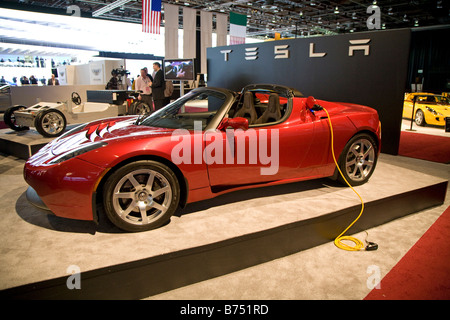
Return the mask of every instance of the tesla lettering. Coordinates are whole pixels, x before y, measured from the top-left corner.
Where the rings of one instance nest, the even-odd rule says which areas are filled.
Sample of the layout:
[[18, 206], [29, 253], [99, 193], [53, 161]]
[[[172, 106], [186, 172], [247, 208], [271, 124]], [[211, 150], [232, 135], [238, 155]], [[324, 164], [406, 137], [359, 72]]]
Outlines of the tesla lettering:
[[309, 57], [323, 57], [328, 53], [315, 53], [314, 50], [314, 43], [310, 43], [309, 52]]
[[348, 41], [353, 45], [349, 46], [349, 56], [353, 56], [354, 55], [354, 51], [359, 50], [360, 50], [364, 51], [364, 55], [366, 56], [369, 55], [370, 46], [368, 44], [370, 41], [370, 39], [363, 39], [359, 40], [352, 40]]
[[284, 59], [289, 58], [289, 53], [290, 53], [288, 49], [289, 47], [289, 45], [278, 45], [274, 47], [275, 59]]
[[[354, 56], [355, 51], [364, 51], [364, 56], [368, 56], [370, 52], [370, 44], [371, 39], [358, 39], [356, 40], [349, 40], [350, 46], [349, 44], [348, 56]], [[286, 59], [290, 58], [290, 52], [289, 45], [274, 45], [274, 59]], [[248, 48], [245, 48], [245, 60], [253, 61], [258, 59], [258, 47], [252, 47]], [[326, 56], [328, 52], [315, 52], [315, 43], [311, 42], [309, 45], [309, 58], [321, 58]], [[221, 50], [220, 53], [224, 55], [224, 61], [229, 61], [229, 56], [234, 51], [230, 49], [228, 50]]]
[[251, 48], [245, 48], [245, 59], [248, 60], [256, 60], [258, 57], [258, 51], [257, 53], [258, 47], [253, 47]]

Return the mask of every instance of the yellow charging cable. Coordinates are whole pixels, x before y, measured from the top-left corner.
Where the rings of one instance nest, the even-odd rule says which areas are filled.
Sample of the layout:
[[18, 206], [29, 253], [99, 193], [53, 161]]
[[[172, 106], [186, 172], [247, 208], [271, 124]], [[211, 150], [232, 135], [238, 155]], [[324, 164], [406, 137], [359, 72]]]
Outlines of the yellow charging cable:
[[[330, 126], [331, 138], [331, 149], [332, 155], [335, 165], [343, 179], [346, 183], [353, 191], [359, 198], [361, 202], [361, 210], [359, 214], [355, 220], [340, 234], [335, 238], [334, 242], [337, 247], [344, 250], [351, 251], [355, 251], [364, 250], [364, 246], [363, 242], [356, 238], [351, 236], [343, 236], [358, 220], [361, 216], [364, 210], [364, 202], [362, 198], [359, 193], [355, 190], [347, 180], [343, 174], [339, 166], [335, 156], [334, 149], [334, 139], [333, 128], [330, 116], [327, 110], [322, 107], [325, 112], [326, 112], [328, 120]], [[353, 242], [356, 245], [352, 246], [347, 244], [341, 241], [344, 240]]]

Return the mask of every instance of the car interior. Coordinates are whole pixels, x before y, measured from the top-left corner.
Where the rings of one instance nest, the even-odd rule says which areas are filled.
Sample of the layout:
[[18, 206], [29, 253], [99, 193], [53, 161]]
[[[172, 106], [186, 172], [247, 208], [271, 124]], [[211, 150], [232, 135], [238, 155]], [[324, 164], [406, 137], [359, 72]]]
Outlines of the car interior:
[[249, 120], [249, 126], [253, 125], [270, 124], [275, 123], [282, 119], [286, 113], [288, 105], [288, 99], [279, 95], [278, 93], [265, 90], [257, 91], [259, 90], [246, 91], [236, 105], [232, 107], [229, 113], [229, 118], [243, 117]]

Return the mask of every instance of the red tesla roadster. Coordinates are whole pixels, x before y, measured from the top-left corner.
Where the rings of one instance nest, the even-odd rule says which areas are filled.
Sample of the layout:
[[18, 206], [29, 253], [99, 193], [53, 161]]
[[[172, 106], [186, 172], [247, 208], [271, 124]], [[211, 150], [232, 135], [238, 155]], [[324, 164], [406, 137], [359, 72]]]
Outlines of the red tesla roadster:
[[381, 125], [376, 110], [356, 104], [328, 102], [305, 97], [296, 89], [275, 85], [249, 85], [239, 93], [217, 88], [198, 88], [148, 116], [129, 116], [104, 119], [80, 125], [49, 143], [27, 161], [24, 168], [24, 178], [30, 186], [26, 195], [33, 204], [51, 211], [57, 216], [75, 219], [98, 221], [97, 210], [101, 207], [112, 222], [121, 229], [132, 232], [154, 229], [166, 223], [179, 207], [235, 190], [327, 177], [343, 180], [338, 174], [332, 157], [330, 128], [324, 107], [329, 112], [333, 127], [335, 153], [344, 176], [353, 186], [367, 182], [374, 171], [380, 150]]

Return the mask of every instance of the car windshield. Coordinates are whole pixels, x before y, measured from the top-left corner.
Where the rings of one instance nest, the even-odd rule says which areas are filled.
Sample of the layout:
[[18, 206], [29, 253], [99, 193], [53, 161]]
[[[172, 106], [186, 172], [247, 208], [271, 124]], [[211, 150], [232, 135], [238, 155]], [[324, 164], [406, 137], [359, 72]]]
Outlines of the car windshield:
[[450, 104], [449, 100], [447, 97], [440, 95], [426, 95], [422, 96], [417, 96], [416, 101], [421, 104], [439, 104], [446, 105]]
[[202, 125], [202, 130], [204, 130], [209, 123], [214, 117], [219, 109], [222, 107], [226, 100], [226, 95], [220, 92], [212, 90], [204, 90], [200, 91], [193, 91], [180, 98], [154, 113], [143, 119], [140, 124], [148, 126], [155, 127], [194, 130], [194, 122], [201, 123]]
[[450, 105], [450, 101], [447, 97], [443, 96], [435, 96], [438, 104]]

